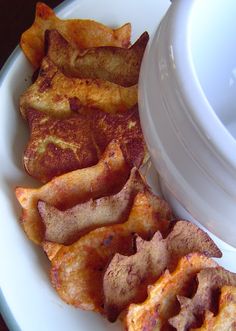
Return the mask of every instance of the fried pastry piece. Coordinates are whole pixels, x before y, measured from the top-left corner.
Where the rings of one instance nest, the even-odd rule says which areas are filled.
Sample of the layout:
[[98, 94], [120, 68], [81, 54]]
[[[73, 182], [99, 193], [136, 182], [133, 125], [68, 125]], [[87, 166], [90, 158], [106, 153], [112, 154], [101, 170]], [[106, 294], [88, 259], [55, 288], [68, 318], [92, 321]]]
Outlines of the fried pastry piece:
[[114, 195], [104, 197], [97, 199], [91, 199], [84, 203], [79, 204], [71, 208], [64, 211], [61, 211], [43, 201], [38, 201], [38, 207], [39, 213], [45, 226], [45, 240], [65, 244], [69, 244], [77, 240], [84, 234], [96, 228], [121, 222], [126, 220], [130, 211], [134, 198], [137, 193], [146, 190], [147, 186], [141, 177], [137, 169], [133, 168], [131, 171], [131, 175], [125, 185], [120, 192]]
[[205, 317], [203, 325], [199, 328], [195, 329], [191, 329], [191, 331], [236, 331], [236, 287], [228, 286], [222, 286], [219, 303], [219, 310], [215, 317], [212, 312], [208, 311], [205, 313]]
[[45, 251], [49, 250], [49, 256], [54, 257], [52, 258], [51, 279], [52, 283], [59, 295], [64, 301], [70, 304], [83, 309], [103, 312], [103, 299], [102, 282], [104, 269], [116, 251], [122, 254], [133, 254], [133, 246], [132, 239], [135, 232], [146, 239], [150, 238], [157, 230], [166, 231], [170, 221], [166, 221], [171, 217], [171, 212], [165, 201], [160, 199], [149, 192], [145, 191], [136, 195], [128, 220], [124, 223], [100, 228], [92, 231], [87, 234], [70, 246], [65, 246], [61, 245], [61, 249], [56, 248], [57, 253], [55, 254], [54, 244], [47, 243]]
[[209, 237], [207, 233], [202, 230], [197, 226], [189, 221], [180, 220], [175, 224], [173, 221], [173, 227], [172, 231], [168, 234], [167, 245], [168, 251], [171, 252], [171, 259], [172, 261], [168, 267], [171, 272], [176, 266], [176, 262], [183, 256], [191, 252], [197, 251], [203, 253], [209, 257], [222, 257], [222, 253], [211, 238]]
[[65, 75], [73, 77], [84, 78], [89, 78], [106, 80], [125, 87], [131, 86], [138, 83], [139, 73], [142, 59], [149, 37], [147, 32], [144, 32], [140, 37], [128, 50], [120, 47], [113, 47], [109, 46], [105, 47], [98, 47], [86, 49], [77, 49], [72, 47], [62, 36], [57, 30], [48, 30], [45, 34], [45, 39], [47, 52], [46, 53], [47, 55], [52, 61]]
[[148, 286], [148, 297], [142, 304], [132, 304], [129, 306], [127, 314], [124, 321], [127, 330], [132, 331], [142, 331], [144, 330], [149, 331], [153, 330], [157, 331], [166, 330], [171, 330], [167, 320], [178, 312], [179, 306], [176, 297], [178, 295], [190, 295], [193, 287], [193, 282], [197, 273], [201, 270], [207, 268], [212, 268], [217, 266], [216, 262], [215, 262], [201, 253], [191, 253], [186, 256], [181, 258], [176, 268], [172, 274], [167, 269], [165, 272], [153, 285]]
[[31, 135], [23, 157], [24, 166], [28, 174], [33, 177], [44, 183], [49, 181], [54, 177], [65, 173], [74, 170], [91, 166], [97, 163], [108, 144], [114, 139], [118, 141], [126, 160], [132, 169], [133, 166], [140, 167], [146, 159], [147, 151], [143, 136], [137, 107], [121, 114], [110, 114], [97, 110], [88, 109], [82, 114], [74, 114], [68, 118], [61, 119], [55, 118], [37, 110], [33, 109], [28, 109], [26, 113], [27, 119], [30, 127]]
[[106, 81], [98, 79], [84, 79], [67, 77], [58, 69], [48, 57], [45, 57], [42, 62], [41, 68], [37, 80], [20, 96], [20, 111], [24, 118], [26, 109], [33, 108], [57, 117], [65, 117], [71, 115], [72, 111], [77, 111], [82, 107], [87, 107], [96, 108], [111, 113], [124, 112], [131, 108], [137, 104], [137, 84], [130, 87], [125, 87]]
[[72, 19], [62, 20], [57, 17], [51, 8], [49, 8], [45, 3], [37, 2], [36, 9], [35, 20], [32, 26], [21, 35], [20, 45], [24, 53], [28, 59], [35, 68], [39, 67], [42, 59], [44, 56], [44, 34], [47, 29], [57, 29], [74, 47], [81, 48], [86, 48], [102, 46], [108, 46], [127, 47], [130, 45], [131, 25], [128, 23], [119, 28], [114, 30], [100, 23], [91, 20], [79, 19]]
[[18, 200], [23, 209], [22, 212], [21, 219], [22, 225], [28, 237], [36, 243], [40, 243], [43, 239], [44, 235], [44, 227], [37, 209], [37, 204], [40, 199], [60, 209], [65, 209], [70, 208], [80, 202], [84, 202], [92, 198], [96, 199], [100, 197], [118, 192], [123, 186], [129, 175], [129, 168], [128, 168], [118, 143], [113, 140], [108, 146], [99, 162], [94, 166], [87, 168], [81, 169], [56, 177], [51, 181], [39, 188], [35, 189], [29, 188], [17, 187], [15, 193]]
[[76, 114], [64, 119], [57, 119], [34, 109], [28, 109], [26, 114], [30, 129], [31, 134], [30, 139], [24, 152], [23, 161], [26, 172], [31, 176], [43, 183], [46, 183], [55, 177], [74, 170], [89, 167], [97, 163], [102, 153], [97, 148], [94, 142], [91, 129], [91, 121], [88, 121], [87, 117]]
[[135, 166], [138, 168], [145, 163], [148, 157], [148, 153], [142, 131], [139, 116], [138, 109], [137, 105], [129, 111], [119, 114], [110, 114], [100, 111], [95, 111], [87, 109], [86, 112], [87, 114], [91, 113], [92, 123], [93, 121], [92, 128], [93, 132], [94, 140], [99, 147], [102, 152], [107, 145], [112, 139], [116, 139], [120, 144], [121, 148], [126, 160], [131, 167]]
[[130, 256], [126, 256], [116, 253], [106, 269], [103, 280], [104, 303], [105, 313], [109, 321], [114, 322], [122, 310], [131, 302], [140, 302], [144, 300], [147, 293], [147, 286], [156, 280], [167, 266], [170, 257], [166, 246], [166, 242], [161, 236], [160, 232], [156, 232], [150, 241], [145, 241], [140, 237], [136, 237], [136, 243], [137, 253]]
[[214, 310], [215, 301], [215, 297], [214, 292], [218, 290], [225, 285], [232, 286], [236, 286], [236, 274], [230, 272], [220, 267], [212, 269], [207, 269], [200, 271], [197, 277], [198, 286], [195, 295], [191, 298], [185, 297], [178, 294], [178, 300], [181, 306], [181, 310], [176, 316], [169, 319], [169, 323], [179, 331], [189, 330], [189, 328], [198, 327], [198, 324], [202, 319], [206, 310]]
[[181, 220], [176, 222], [172, 230], [165, 240], [159, 232], [155, 234], [151, 241], [145, 241], [138, 237], [136, 243], [137, 253], [131, 256], [125, 256], [118, 254], [115, 255], [109, 265], [104, 275], [103, 282], [106, 315], [111, 322], [115, 321], [121, 311], [127, 307], [131, 303], [143, 302], [147, 295], [147, 286], [157, 280], [166, 268], [171, 272], [176, 266], [179, 258], [193, 252], [197, 252], [204, 253], [208, 256], [215, 257], [220, 257], [222, 254], [218, 248], [206, 233], [190, 222]]

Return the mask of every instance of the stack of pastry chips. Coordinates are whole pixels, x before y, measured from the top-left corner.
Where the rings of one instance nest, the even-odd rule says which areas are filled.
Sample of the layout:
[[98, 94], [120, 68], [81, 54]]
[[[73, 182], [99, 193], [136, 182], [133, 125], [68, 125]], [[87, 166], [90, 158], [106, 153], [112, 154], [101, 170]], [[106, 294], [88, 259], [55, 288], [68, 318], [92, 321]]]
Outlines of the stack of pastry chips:
[[227, 326], [235, 322], [235, 275], [219, 267], [210, 257], [220, 257], [221, 253], [208, 235], [191, 223], [183, 220], [175, 220], [167, 203], [152, 193], [139, 169], [147, 160], [147, 152], [140, 124], [137, 103], [137, 86], [141, 62], [148, 39], [146, 32], [130, 47], [131, 24], [127, 24], [114, 30], [92, 20], [60, 20], [51, 9], [42, 3], [37, 3], [35, 23], [21, 37], [21, 48], [35, 69], [34, 82], [22, 95], [20, 101], [20, 112], [28, 122], [31, 135], [23, 157], [26, 172], [44, 184], [38, 189], [18, 187], [15, 194], [22, 207], [21, 221], [28, 238], [42, 246], [51, 262], [50, 278], [53, 286], [64, 301], [79, 308], [100, 312], [113, 322], [120, 315], [128, 330], [167, 330], [171, 329], [184, 330], [198, 327], [203, 330], [224, 330], [222, 320], [227, 316]]

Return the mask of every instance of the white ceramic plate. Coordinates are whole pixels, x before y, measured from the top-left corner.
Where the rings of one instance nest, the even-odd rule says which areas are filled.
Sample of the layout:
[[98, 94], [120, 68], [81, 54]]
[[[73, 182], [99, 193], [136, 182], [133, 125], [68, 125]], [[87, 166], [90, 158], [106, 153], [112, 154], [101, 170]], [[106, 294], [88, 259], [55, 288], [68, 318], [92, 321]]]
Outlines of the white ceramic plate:
[[[16, 49], [1, 73], [0, 84], [0, 158], [1, 162], [0, 181], [0, 209], [1, 213], [0, 224], [0, 283], [1, 287], [0, 298], [1, 310], [11, 331], [45, 331], [112, 330], [121, 330], [121, 324], [111, 324], [97, 314], [83, 311], [74, 308], [63, 303], [52, 288], [48, 278], [49, 265], [44, 253], [27, 239], [20, 226], [18, 220], [20, 213], [20, 209], [14, 195], [14, 189], [16, 185], [32, 186], [37, 184], [24, 173], [21, 160], [23, 151], [28, 138], [28, 129], [19, 115], [18, 108], [18, 101], [20, 95], [30, 83], [30, 79], [32, 72], [30, 67], [20, 50]], [[170, 4], [170, 0], [128, 0], [74, 0], [63, 3], [57, 10], [59, 17], [76, 17], [93, 19], [112, 26], [118, 26], [128, 22], [132, 23], [133, 32], [132, 36], [133, 42], [145, 29], [152, 35]], [[226, 266], [230, 265], [231, 255], [227, 255]], [[152, 182], [153, 186], [157, 185]]]

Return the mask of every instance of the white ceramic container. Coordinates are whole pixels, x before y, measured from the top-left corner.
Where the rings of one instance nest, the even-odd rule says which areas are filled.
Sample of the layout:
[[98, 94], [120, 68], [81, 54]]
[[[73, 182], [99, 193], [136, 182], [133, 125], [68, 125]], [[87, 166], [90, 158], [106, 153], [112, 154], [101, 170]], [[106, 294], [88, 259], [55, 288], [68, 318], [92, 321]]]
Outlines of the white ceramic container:
[[172, 196], [172, 206], [177, 212], [177, 201], [198, 221], [211, 232], [226, 242], [236, 247], [236, 98], [235, 74], [236, 70], [236, 0], [223, 0], [175, 0], [162, 21], [145, 54], [140, 76], [139, 93], [140, 108], [143, 131], [155, 166], [161, 177], [162, 185]]

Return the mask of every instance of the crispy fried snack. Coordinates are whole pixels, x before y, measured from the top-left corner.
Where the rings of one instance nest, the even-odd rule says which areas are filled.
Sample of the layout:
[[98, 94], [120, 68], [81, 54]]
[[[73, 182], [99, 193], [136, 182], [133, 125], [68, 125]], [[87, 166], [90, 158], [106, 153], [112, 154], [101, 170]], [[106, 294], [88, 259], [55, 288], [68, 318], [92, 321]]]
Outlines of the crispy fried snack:
[[203, 325], [199, 328], [190, 330], [195, 331], [236, 331], [236, 287], [228, 286], [223, 286], [221, 289], [221, 293], [219, 303], [219, 310], [216, 316], [211, 312], [207, 311], [205, 315], [205, 319]]
[[138, 193], [136, 197], [128, 219], [125, 223], [108, 226], [93, 230], [73, 244], [69, 246], [62, 246], [57, 252], [58, 246], [56, 246], [56, 253], [52, 243], [47, 243], [45, 251], [49, 253], [52, 258], [51, 280], [60, 297], [66, 302], [82, 309], [98, 311], [103, 312], [103, 304], [102, 283], [104, 269], [116, 251], [122, 254], [133, 254], [133, 245], [132, 240], [134, 232], [146, 239], [150, 238], [157, 230], [166, 231], [170, 221], [166, 221], [171, 217], [171, 212], [166, 202], [153, 195], [148, 190], [142, 193]]
[[96, 164], [107, 146], [115, 138], [119, 143], [126, 160], [131, 166], [139, 167], [146, 160], [147, 151], [143, 136], [137, 107], [121, 114], [110, 114], [97, 110], [88, 109], [82, 114], [74, 114], [68, 118], [61, 119], [55, 118], [34, 109], [28, 109], [26, 112], [27, 119], [30, 127], [31, 135], [23, 157], [24, 166], [28, 174], [44, 183], [49, 181], [54, 177], [76, 169], [84, 168]]
[[47, 30], [45, 34], [46, 54], [51, 60], [65, 75], [73, 77], [84, 78], [89, 78], [106, 80], [125, 87], [131, 86], [138, 83], [139, 73], [142, 59], [149, 37], [147, 32], [144, 32], [136, 42], [128, 49], [117, 47], [113, 47], [109, 46], [105, 47], [98, 47], [81, 50], [73, 47], [67, 42], [57, 30]]
[[121, 222], [126, 220], [130, 211], [135, 196], [139, 191], [142, 192], [148, 187], [141, 177], [137, 169], [133, 168], [131, 171], [131, 175], [125, 185], [120, 192], [114, 195], [104, 197], [97, 199], [91, 199], [84, 203], [79, 204], [71, 208], [64, 211], [61, 211], [54, 207], [42, 201], [38, 201], [38, 207], [39, 213], [45, 226], [45, 240], [65, 244], [70, 244], [78, 239], [84, 234], [96, 228]]
[[198, 286], [197, 290], [194, 296], [190, 298], [178, 295], [178, 301], [180, 302], [181, 308], [180, 312], [176, 316], [169, 319], [169, 323], [179, 331], [183, 331], [191, 328], [198, 327], [199, 321], [201, 322], [202, 319], [206, 310], [214, 310], [214, 303], [215, 299], [214, 292], [220, 289], [223, 285], [236, 286], [236, 274], [230, 272], [220, 267], [201, 270], [197, 276]]
[[103, 280], [103, 288], [105, 303], [104, 310], [109, 321], [114, 322], [120, 313], [129, 303], [140, 302], [144, 300], [147, 294], [147, 286], [156, 280], [160, 275], [163, 270], [165, 270], [169, 260], [169, 252], [167, 251], [166, 242], [162, 237], [161, 232], [156, 232], [150, 241], [145, 241], [140, 237], [136, 237], [136, 243], [137, 253], [130, 256], [125, 256], [118, 253], [114, 255], [105, 272]]
[[221, 252], [206, 233], [190, 222], [181, 220], [176, 223], [167, 238], [163, 239], [160, 233], [155, 234], [151, 241], [147, 242], [138, 237], [136, 243], [137, 253], [131, 256], [124, 256], [117, 253], [111, 261], [104, 275], [103, 281], [103, 285], [105, 301], [105, 311], [110, 321], [115, 321], [122, 310], [132, 303], [142, 302], [147, 297], [147, 286], [157, 280], [166, 268], [171, 271], [176, 267], [179, 258], [193, 252], [206, 253], [207, 256], [220, 257]]
[[[138, 109], [137, 104], [135, 107], [122, 114], [110, 114], [100, 111], [86, 110], [86, 113], [92, 118], [92, 127], [94, 139], [102, 152], [113, 138], [119, 141], [124, 156], [129, 165], [132, 167], [134, 166], [138, 168], [145, 163], [148, 157], [148, 154], [142, 131], [139, 116]], [[90, 111], [91, 115], [89, 115]]]
[[181, 258], [174, 272], [170, 274], [168, 270], [152, 285], [148, 286], [148, 297], [142, 304], [132, 304], [129, 306], [127, 314], [125, 318], [125, 325], [128, 331], [150, 331], [155, 329], [155, 331], [165, 330], [169, 330], [168, 319], [174, 315], [175, 315], [179, 307], [176, 297], [176, 295], [189, 295], [193, 286], [193, 281], [197, 273], [201, 270], [207, 268], [212, 268], [217, 266], [216, 262], [215, 262], [201, 253], [191, 253], [186, 256]]
[[222, 257], [222, 253], [210, 237], [205, 232], [195, 225], [189, 221], [179, 220], [176, 224], [172, 222], [173, 226], [173, 230], [169, 233], [167, 240], [167, 247], [169, 252], [171, 252], [171, 259], [170, 264], [168, 268], [171, 272], [176, 266], [177, 261], [183, 256], [191, 252], [200, 252], [204, 254], [209, 257]]
[[114, 30], [100, 23], [90, 20], [73, 19], [67, 20], [61, 20], [54, 14], [53, 10], [43, 3], [39, 2], [36, 6], [36, 11], [35, 20], [32, 26], [22, 34], [20, 44], [21, 48], [28, 59], [35, 68], [39, 67], [44, 54], [44, 34], [47, 29], [56, 29], [73, 45], [78, 48], [85, 48], [103, 46], [109, 46], [128, 47], [130, 44], [131, 26], [129, 23], [119, 28]]
[[55, 116], [56, 117], [63, 117], [71, 115], [72, 111], [77, 111], [82, 107], [87, 107], [96, 108], [111, 113], [124, 112], [131, 108], [137, 104], [137, 84], [130, 87], [125, 87], [106, 81], [98, 79], [84, 79], [67, 77], [57, 68], [49, 58], [45, 57], [42, 62], [41, 68], [37, 80], [20, 96], [20, 110], [24, 118], [26, 115], [25, 113], [28, 108], [33, 108]]
[[67, 174], [56, 177], [51, 181], [40, 188], [36, 189], [17, 187], [15, 193], [17, 198], [23, 209], [21, 219], [24, 230], [30, 239], [36, 243], [40, 243], [43, 239], [44, 235], [44, 227], [37, 209], [37, 204], [40, 199], [62, 210], [69, 208], [80, 202], [83, 202], [92, 198], [97, 198], [118, 192], [124, 184], [129, 174], [129, 168], [128, 168], [118, 143], [114, 141], [110, 143], [99, 162], [94, 166], [88, 168], [76, 170]]
[[31, 132], [30, 139], [24, 152], [23, 161], [25, 169], [29, 175], [37, 179], [43, 183], [50, 181], [54, 177], [78, 169], [89, 167], [97, 163], [101, 154], [98, 150], [94, 142], [91, 129], [91, 125], [86, 116], [82, 116], [78, 114], [74, 114], [68, 118], [62, 119], [58, 119], [50, 116], [42, 112], [32, 109], [28, 109], [26, 113], [27, 118]]

